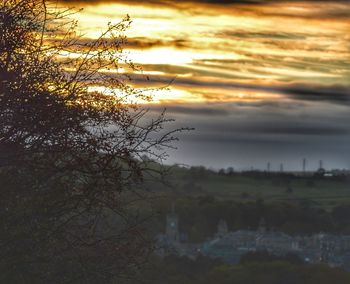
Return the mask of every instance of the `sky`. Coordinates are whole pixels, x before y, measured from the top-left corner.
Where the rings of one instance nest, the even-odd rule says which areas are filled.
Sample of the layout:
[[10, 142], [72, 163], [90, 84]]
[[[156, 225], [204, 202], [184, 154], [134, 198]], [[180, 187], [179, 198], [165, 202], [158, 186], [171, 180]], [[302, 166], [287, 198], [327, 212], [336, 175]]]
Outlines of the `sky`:
[[[128, 41], [124, 48], [131, 60], [142, 67], [143, 75], [135, 76], [133, 84], [138, 88], [169, 88], [153, 92], [153, 102], [146, 104], [151, 113], [166, 108], [169, 117], [177, 120], [171, 127], [193, 126], [194, 131], [182, 133], [176, 151], [169, 151], [168, 164], [204, 165], [215, 169], [232, 166], [237, 169], [265, 169], [269, 161], [273, 170], [279, 169], [282, 162], [285, 170], [301, 170], [303, 157], [307, 159], [307, 170], [318, 169], [319, 160], [323, 160], [324, 168], [350, 168], [350, 1], [334, 1], [220, 0], [185, 0], [181, 1], [159, 0], [142, 1], [110, 0], [66, 1], [65, 5], [84, 9], [74, 16], [79, 21], [78, 29], [85, 40], [95, 39], [106, 27], [108, 22], [118, 22], [128, 14], [133, 21], [126, 33]], [[146, 74], [150, 80], [143, 79]]]

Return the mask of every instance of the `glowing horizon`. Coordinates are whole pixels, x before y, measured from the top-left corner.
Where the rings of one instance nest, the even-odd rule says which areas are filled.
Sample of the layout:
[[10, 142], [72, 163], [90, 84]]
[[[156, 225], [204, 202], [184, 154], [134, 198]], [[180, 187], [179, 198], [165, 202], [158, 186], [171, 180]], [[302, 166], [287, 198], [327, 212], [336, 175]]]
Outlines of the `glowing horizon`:
[[[339, 85], [348, 85], [350, 70], [346, 63], [346, 59], [350, 60], [349, 41], [350, 19], [344, 18], [323, 18], [313, 17], [318, 13], [331, 14], [344, 7], [337, 3], [325, 5], [320, 3], [317, 7], [307, 2], [287, 2], [283, 4], [236, 6], [212, 5], [210, 9], [199, 9], [208, 6], [200, 3], [186, 5], [186, 10], [164, 5], [152, 6], [136, 3], [129, 4], [105, 2], [102, 1], [94, 5], [82, 5], [85, 9], [76, 15], [78, 22], [78, 31], [87, 39], [93, 39], [99, 36], [109, 21], [118, 22], [128, 13], [132, 19], [131, 27], [126, 32], [129, 42], [125, 49], [131, 61], [141, 66], [145, 75], [151, 76], [151, 80], [155, 77], [165, 77], [164, 83], [172, 81], [175, 98], [182, 92], [185, 97], [179, 101], [197, 102], [197, 98], [188, 94], [191, 90], [180, 90], [176, 83], [176, 77], [185, 77], [197, 82], [206, 81], [229, 81], [256, 85], [256, 79], [261, 85], [308, 84], [324, 86]], [[220, 15], [213, 14], [214, 9], [220, 9]], [[350, 9], [348, 4], [345, 8]]]

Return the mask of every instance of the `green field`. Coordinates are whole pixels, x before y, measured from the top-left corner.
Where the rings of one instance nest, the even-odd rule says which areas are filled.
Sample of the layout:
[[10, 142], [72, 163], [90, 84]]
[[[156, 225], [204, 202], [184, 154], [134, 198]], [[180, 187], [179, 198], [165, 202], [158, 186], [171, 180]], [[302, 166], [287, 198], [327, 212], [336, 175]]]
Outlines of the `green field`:
[[271, 201], [286, 201], [295, 202], [306, 201], [311, 203], [315, 206], [327, 209], [343, 204], [350, 204], [350, 176], [346, 175], [330, 177], [315, 176], [312, 172], [304, 175], [299, 174], [251, 172], [241, 173], [235, 173], [231, 175], [225, 175], [201, 168], [195, 168], [189, 169], [178, 167], [173, 167], [167, 176], [167, 181], [172, 185], [169, 187], [165, 187], [168, 191], [180, 196], [198, 196], [209, 195], [221, 200], [249, 201], [261, 198], [268, 202]]

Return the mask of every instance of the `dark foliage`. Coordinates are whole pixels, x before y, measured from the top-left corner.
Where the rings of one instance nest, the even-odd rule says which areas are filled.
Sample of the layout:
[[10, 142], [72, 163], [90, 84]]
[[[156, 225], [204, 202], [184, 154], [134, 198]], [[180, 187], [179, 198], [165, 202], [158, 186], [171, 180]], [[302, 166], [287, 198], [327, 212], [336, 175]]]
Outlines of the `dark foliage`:
[[135, 99], [151, 99], [127, 84], [129, 77], [104, 70], [117, 70], [120, 65], [132, 72], [136, 68], [123, 54], [122, 45], [126, 38], [122, 34], [129, 24], [129, 18], [115, 25], [110, 24], [105, 32], [94, 43], [82, 44], [74, 32], [75, 22], [68, 20], [73, 11], [55, 9], [49, 1], [33, 0], [5, 0], [0, 3], [0, 222], [0, 283], [106, 283], [117, 277], [122, 277], [141, 264], [152, 249], [143, 226], [146, 216], [138, 216], [135, 206], [146, 200], [146, 194], [140, 189], [143, 180], [158, 174], [145, 157], [161, 160], [165, 154], [164, 150], [175, 140], [171, 132], [164, 132], [162, 128], [167, 121], [162, 113], [159, 117], [148, 118], [146, 110], [135, 103]]
[[240, 260], [240, 264], [256, 263], [271, 262], [281, 261], [291, 263], [289, 264], [299, 265], [303, 264], [303, 262], [298, 255], [293, 254], [291, 253], [281, 256], [277, 256], [268, 252], [269, 251], [259, 251], [255, 252], [249, 252], [241, 256]]
[[136, 283], [153, 284], [175, 284], [179, 283], [202, 284], [210, 284], [214, 283], [221, 284], [253, 284], [257, 283], [262, 284], [327, 284], [332, 283], [347, 284], [350, 280], [350, 273], [336, 268], [331, 268], [324, 265], [305, 265], [295, 264], [291, 261], [276, 258], [268, 261], [258, 262], [247, 262], [243, 264], [233, 265], [224, 264], [219, 261], [201, 257], [196, 260], [191, 260], [180, 257], [171, 256], [163, 259], [154, 259], [152, 263], [142, 274], [138, 280], [133, 280], [121, 282], [123, 284], [132, 284]]
[[322, 232], [337, 234], [350, 234], [350, 206], [346, 205], [341, 205], [334, 207], [332, 211], [327, 211], [323, 209], [311, 206], [307, 201], [302, 200], [294, 203], [286, 202], [266, 202], [261, 199], [243, 202], [219, 200], [211, 196], [201, 196], [199, 197], [182, 197], [170, 203], [165, 201], [163, 203], [158, 202], [157, 206], [159, 213], [158, 223], [155, 227], [156, 233], [163, 230], [165, 222], [165, 216], [171, 207], [171, 203], [175, 204], [176, 212], [179, 217], [179, 222], [180, 232], [187, 234], [190, 242], [202, 242], [212, 237], [216, 234], [219, 221], [224, 220], [228, 223], [228, 230], [232, 231], [244, 229], [257, 230], [262, 219], [266, 221], [266, 229], [269, 230], [281, 231], [291, 235], [307, 235], [316, 234]]

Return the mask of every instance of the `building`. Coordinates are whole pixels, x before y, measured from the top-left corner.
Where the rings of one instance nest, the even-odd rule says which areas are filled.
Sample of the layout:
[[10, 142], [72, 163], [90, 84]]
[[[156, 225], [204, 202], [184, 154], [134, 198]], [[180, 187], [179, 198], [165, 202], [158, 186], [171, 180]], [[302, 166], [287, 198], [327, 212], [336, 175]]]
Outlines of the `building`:
[[234, 264], [239, 262], [241, 256], [248, 252], [261, 251], [268, 251], [269, 253], [281, 256], [291, 253], [297, 255], [303, 260], [308, 263], [326, 263], [331, 266], [343, 268], [350, 271], [350, 235], [344, 235], [316, 234], [309, 236], [291, 236], [282, 232], [267, 230], [263, 218], [257, 230], [239, 230], [233, 232], [229, 231], [227, 224], [225, 220], [220, 220], [218, 224], [217, 231], [214, 237], [203, 243], [189, 243], [179, 238], [180, 235], [177, 216], [174, 209], [167, 216], [165, 234], [158, 235], [157, 240], [157, 248], [156, 253], [161, 256], [173, 254], [188, 257], [194, 260], [198, 255], [203, 255], [214, 258], [219, 258], [228, 263]]

